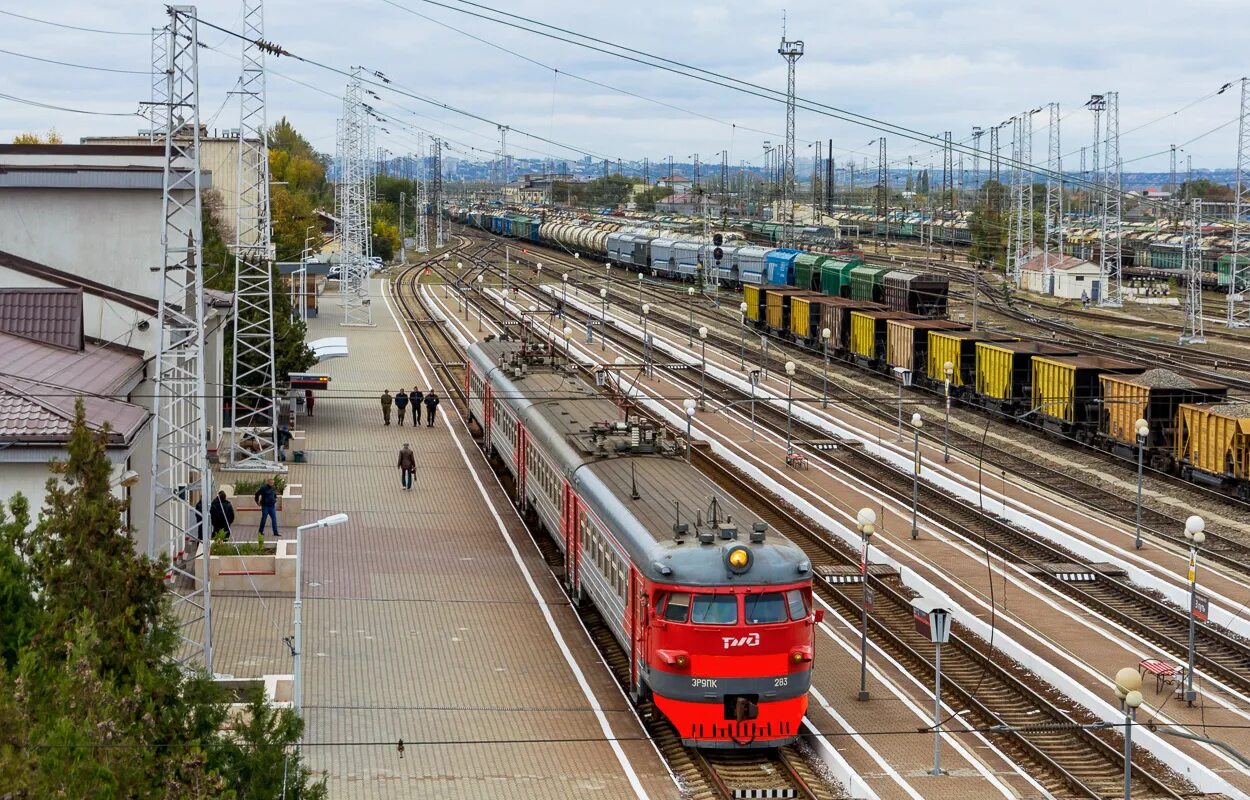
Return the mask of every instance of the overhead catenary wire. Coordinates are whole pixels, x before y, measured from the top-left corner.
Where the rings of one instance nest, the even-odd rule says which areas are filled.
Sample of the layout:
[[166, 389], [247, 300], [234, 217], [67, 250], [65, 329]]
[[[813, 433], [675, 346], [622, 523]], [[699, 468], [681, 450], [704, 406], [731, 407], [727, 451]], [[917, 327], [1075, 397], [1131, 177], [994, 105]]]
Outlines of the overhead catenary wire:
[[41, 57], [0, 48], [0, 53], [31, 60], [52, 64], [86, 70], [103, 72], [140, 75], [151, 75], [150, 70], [133, 70], [105, 67], [104, 66], [79, 64]]
[[106, 112], [74, 108], [41, 102], [6, 94], [0, 92], [0, 99], [49, 110], [53, 110], [87, 115], [100, 116], [131, 117], [145, 117], [139, 111], [129, 112]]
[[0, 14], [22, 19], [33, 22], [61, 28], [108, 35], [129, 36], [141, 36], [148, 37], [152, 34], [148, 31], [137, 32], [109, 30], [83, 26], [72, 25], [24, 15], [11, 11], [0, 9]]

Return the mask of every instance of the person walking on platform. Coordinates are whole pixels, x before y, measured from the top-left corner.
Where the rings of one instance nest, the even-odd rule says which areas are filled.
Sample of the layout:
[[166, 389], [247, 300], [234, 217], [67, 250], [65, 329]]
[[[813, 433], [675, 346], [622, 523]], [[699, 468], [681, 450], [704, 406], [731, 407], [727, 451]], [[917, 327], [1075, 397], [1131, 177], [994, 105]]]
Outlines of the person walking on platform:
[[413, 479], [416, 464], [414, 452], [410, 448], [409, 443], [405, 443], [399, 453], [397, 465], [401, 472], [401, 485], [404, 490], [411, 490]]
[[408, 394], [411, 409], [412, 407], [413, 421], [414, 425], [420, 426], [421, 409], [423, 401], [423, 394], [419, 389], [415, 388]]
[[388, 390], [384, 390], [380, 399], [382, 410], [384, 425], [389, 426], [393, 399]]
[[[403, 427], [408, 400], [408, 395], [402, 387], [396, 394], [394, 398], [398, 419], [398, 425]], [[414, 409], [414, 423], [419, 415], [419, 409]]]
[[[432, 390], [425, 395], [424, 402], [427, 414], [427, 426], [433, 427], [436, 411], [440, 401], [436, 393]], [[419, 414], [414, 410], [414, 421], [419, 424]]]
[[305, 390], [305, 398], [308, 418], [313, 418], [313, 410], [315, 403], [315, 396], [312, 390]]
[[235, 511], [224, 490], [219, 492], [210, 505], [210, 519], [214, 536], [224, 531], [224, 539], [228, 541], [231, 535], [232, 526], [235, 519]]
[[274, 479], [270, 476], [254, 495], [254, 501], [259, 505], [261, 514], [258, 534], [263, 535], [265, 527], [265, 519], [271, 520], [274, 536], [280, 538], [276, 513], [277, 494], [274, 485]]

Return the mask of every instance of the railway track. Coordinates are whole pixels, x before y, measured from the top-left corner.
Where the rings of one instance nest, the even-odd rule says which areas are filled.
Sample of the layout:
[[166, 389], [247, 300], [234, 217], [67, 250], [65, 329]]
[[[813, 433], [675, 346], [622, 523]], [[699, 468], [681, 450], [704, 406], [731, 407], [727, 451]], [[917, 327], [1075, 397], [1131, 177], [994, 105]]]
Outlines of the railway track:
[[[1064, 711], [1057, 704], [1060, 696], [1031, 680], [1017, 664], [969, 638], [956, 637], [960, 656], [949, 672], [944, 668], [944, 680], [950, 676], [949, 698], [974, 712], [985, 727], [1008, 726], [1003, 734], [1012, 740], [1013, 756], [1054, 786], [1088, 797], [1102, 797], [1121, 783], [1123, 759], [1107, 733], [1083, 727], [1099, 724], [1093, 717]], [[874, 618], [874, 628], [891, 654], [920, 673], [932, 670], [931, 662], [926, 659], [925, 642], [908, 632], [913, 628], [910, 604], [898, 586], [881, 584], [892, 605]], [[755, 490], [748, 499], [754, 505], [769, 503], [783, 532], [814, 557], [814, 564], [833, 559], [843, 564], [857, 564], [857, 555], [833, 547], [825, 538]], [[1153, 777], [1166, 771], [1153, 764], [1138, 775], [1142, 791], [1161, 797], [1178, 797], [1185, 788], [1178, 779]], [[818, 592], [843, 613], [858, 615], [858, 600], [844, 587], [818, 583]], [[741, 495], [744, 478], [720, 465], [722, 486]], [[784, 416], [778, 413], [756, 412], [775, 430], [785, 431]], [[738, 393], [732, 387], [716, 385], [714, 390], [732, 397]], [[881, 472], [881, 464], [874, 460], [860, 471]], [[620, 332], [608, 332], [617, 344], [622, 344]], [[700, 452], [700, 458], [709, 466], [715, 462]], [[638, 352], [636, 343], [625, 341], [624, 346]], [[897, 493], [882, 480], [881, 490]], [[679, 370], [672, 374], [689, 381]]]
[[[995, 473], [1004, 471], [1063, 494], [1126, 525], [1135, 525], [1136, 501], [1075, 476], [1047, 466], [1025, 456], [953, 429], [949, 434], [951, 451], [962, 452], [967, 458], [993, 464]], [[689, 297], [669, 295], [667, 304], [651, 297], [651, 320], [668, 320], [673, 328], [688, 328], [691, 312], [697, 322], [710, 322], [708, 343], [728, 354], [741, 349], [741, 327], [735, 322], [727, 324], [725, 315], [689, 307]], [[787, 360], [794, 360], [801, 368], [794, 381], [814, 392], [822, 391], [823, 360], [820, 356], [777, 337], [769, 336], [771, 344], [767, 355], [756, 349], [750, 356], [751, 363], [779, 372]], [[883, 392], [877, 396], [840, 391], [830, 400], [860, 410], [883, 423], [895, 420], [897, 413], [897, 397], [890, 392], [897, 385], [852, 366], [850, 362], [830, 357], [831, 366], [854, 368], [854, 377], [881, 380]], [[1250, 574], [1250, 545], [1221, 531], [1216, 523], [1207, 527], [1203, 556], [1244, 574]], [[1183, 549], [1189, 547], [1182, 535], [1184, 520], [1143, 502], [1142, 523], [1144, 533]], [[1149, 471], [1150, 477], [1200, 495], [1231, 518], [1250, 516], [1250, 504], [1163, 472]], [[640, 313], [637, 295], [616, 283], [608, 282], [609, 298], [616, 305]], [[1105, 462], [1128, 467], [1126, 459], [1066, 438], [1066, 442]], [[599, 274], [581, 264], [560, 264], [593, 276], [595, 282], [568, 280], [596, 294], [603, 285]], [[656, 296], [663, 291], [653, 283], [646, 288]], [[537, 262], [538, 256], [515, 255], [514, 260], [525, 258]], [[1027, 425], [1017, 424], [1005, 430], [1032, 429]], [[514, 285], [522, 280], [519, 275], [512, 275]], [[752, 335], [767, 336], [753, 328]], [[671, 309], [685, 307], [685, 313]], [[831, 372], [830, 387], [835, 385]]]
[[[837, 800], [846, 796], [822, 779], [792, 745], [772, 751], [706, 752], [684, 746], [671, 724], [647, 704], [639, 709], [645, 731], [679, 779], [684, 796], [692, 800], [733, 800], [750, 797], [804, 798], [808, 800]], [[466, 357], [450, 334], [426, 314], [419, 292], [419, 272], [427, 266], [451, 278], [440, 259], [412, 267], [396, 278], [397, 296], [408, 328], [417, 336], [448, 391], [454, 394], [456, 407], [467, 424], [468, 416], [463, 376]], [[587, 604], [577, 605], [566, 593], [566, 598], [575, 609], [624, 694], [629, 676], [629, 659], [594, 606]], [[564, 575], [564, 557], [549, 536], [540, 529], [536, 515], [526, 514], [527, 527], [550, 569], [558, 578]], [[512, 488], [509, 473], [498, 464], [492, 464], [511, 492]], [[448, 251], [468, 259], [474, 256], [467, 245]], [[491, 320], [502, 323], [502, 312], [492, 308]]]

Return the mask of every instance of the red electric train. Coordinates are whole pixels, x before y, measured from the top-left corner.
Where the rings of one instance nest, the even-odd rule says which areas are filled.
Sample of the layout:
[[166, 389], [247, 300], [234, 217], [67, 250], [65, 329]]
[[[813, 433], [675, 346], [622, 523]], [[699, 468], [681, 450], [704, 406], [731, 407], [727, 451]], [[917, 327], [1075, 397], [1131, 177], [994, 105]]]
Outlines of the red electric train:
[[471, 347], [466, 379], [470, 412], [484, 430], [484, 445], [495, 452], [514, 478], [517, 503], [534, 513], [565, 555], [567, 584], [574, 598], [593, 601], [630, 659], [629, 692], [637, 703], [648, 699], [671, 721], [687, 746], [710, 748], [781, 747], [797, 738], [806, 709], [814, 649], [814, 630], [823, 613], [812, 609], [810, 561], [804, 553], [686, 462], [681, 445], [644, 420], [625, 413], [578, 370], [543, 348], [510, 340], [492, 340]]

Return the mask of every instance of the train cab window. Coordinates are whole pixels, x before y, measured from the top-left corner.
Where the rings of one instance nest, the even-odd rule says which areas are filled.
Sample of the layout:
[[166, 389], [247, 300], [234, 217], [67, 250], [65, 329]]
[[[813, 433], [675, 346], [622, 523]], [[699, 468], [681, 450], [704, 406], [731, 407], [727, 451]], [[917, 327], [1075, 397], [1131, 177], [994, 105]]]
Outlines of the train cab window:
[[686, 622], [688, 615], [690, 603], [690, 597], [689, 593], [681, 592], [675, 592], [668, 595], [663, 608], [663, 620], [674, 622]]
[[801, 620], [806, 618], [809, 612], [808, 604], [801, 590], [797, 589], [791, 589], [786, 594], [788, 607], [791, 619], [796, 621]]
[[738, 613], [737, 597], [733, 595], [695, 595], [692, 605], [691, 621], [700, 624], [710, 624], [729, 625], [737, 623]]
[[745, 621], [749, 624], [767, 624], [787, 621], [786, 608], [786, 601], [781, 592], [768, 592], [770, 593], [752, 594], [744, 596], [744, 611]]

